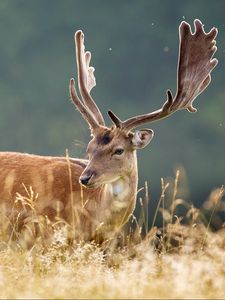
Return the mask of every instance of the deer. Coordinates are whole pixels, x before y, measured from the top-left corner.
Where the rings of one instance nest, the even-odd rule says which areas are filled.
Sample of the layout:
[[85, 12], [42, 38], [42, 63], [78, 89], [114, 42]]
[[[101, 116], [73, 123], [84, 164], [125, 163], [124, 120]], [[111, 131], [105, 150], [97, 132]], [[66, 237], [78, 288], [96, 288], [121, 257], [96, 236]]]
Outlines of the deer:
[[[207, 88], [211, 81], [211, 72], [216, 66], [218, 61], [214, 56], [217, 49], [215, 40], [218, 30], [214, 27], [206, 34], [204, 26], [200, 20], [195, 19], [193, 33], [189, 23], [182, 21], [179, 27], [179, 50], [177, 70], [177, 90], [174, 97], [169, 88], [166, 93], [166, 100], [160, 109], [140, 115], [134, 116], [123, 121], [111, 110], [107, 111], [112, 123], [112, 127], [107, 127], [101, 112], [91, 95], [91, 91], [96, 84], [94, 73], [95, 69], [90, 65], [91, 57], [91, 52], [85, 50], [84, 39], [84, 33], [80, 30], [76, 31], [75, 36], [76, 61], [78, 75], [77, 82], [71, 77], [69, 84], [69, 90], [71, 101], [89, 126], [91, 133], [91, 139], [87, 147], [88, 159], [71, 158], [67, 155], [63, 157], [40, 156], [31, 154], [12, 152], [0, 152], [0, 197], [1, 213], [5, 213], [11, 221], [19, 214], [24, 223], [28, 219], [26, 204], [20, 199], [31, 193], [32, 202], [27, 203], [35, 210], [37, 215], [45, 216], [52, 221], [62, 219], [76, 228], [74, 235], [85, 241], [100, 239], [107, 240], [127, 223], [135, 208], [138, 188], [138, 177], [137, 150], [142, 149], [150, 143], [154, 135], [153, 129], [135, 129], [139, 126], [166, 118], [178, 111], [186, 109], [192, 113], [197, 111], [192, 102]], [[79, 95], [77, 89], [78, 83]]]

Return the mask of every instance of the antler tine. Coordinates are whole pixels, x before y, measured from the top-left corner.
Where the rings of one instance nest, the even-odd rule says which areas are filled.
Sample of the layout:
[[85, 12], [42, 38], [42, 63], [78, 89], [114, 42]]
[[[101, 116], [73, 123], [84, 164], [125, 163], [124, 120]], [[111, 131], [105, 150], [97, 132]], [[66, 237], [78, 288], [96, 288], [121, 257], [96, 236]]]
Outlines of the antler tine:
[[170, 90], [167, 91], [167, 99], [162, 108], [156, 111], [146, 114], [133, 117], [123, 122], [119, 126], [128, 131], [140, 125], [162, 119], [181, 109], [186, 109], [190, 112], [195, 112], [196, 110], [193, 106], [193, 102], [196, 97], [204, 91], [211, 81], [210, 73], [214, 69], [218, 62], [213, 56], [217, 49], [215, 45], [216, 43], [215, 39], [217, 34], [217, 29], [213, 27], [209, 33], [205, 33], [202, 22], [196, 19], [194, 22], [195, 28], [195, 32], [192, 34], [190, 25], [184, 21], [180, 24], [179, 31], [180, 46], [179, 51], [177, 75], [177, 91], [174, 99]]
[[102, 115], [98, 107], [93, 99], [90, 94], [90, 92], [92, 89], [96, 84], [94, 73], [94, 68], [89, 66], [91, 58], [91, 53], [88, 51], [85, 52], [84, 40], [84, 36], [83, 32], [80, 30], [75, 33], [75, 38], [76, 56], [78, 72], [78, 81], [80, 93], [82, 97], [84, 104], [91, 112], [96, 119], [100, 126], [101, 125], [105, 125], [105, 123]]
[[83, 117], [87, 122], [93, 130], [99, 126], [98, 122], [96, 120], [92, 114], [85, 106], [79, 98], [77, 94], [75, 86], [75, 82], [73, 78], [72, 79], [71, 77], [69, 86], [70, 96], [76, 107], [79, 111]]
[[110, 110], [109, 109], [108, 114], [109, 116], [113, 122], [116, 126], [116, 127], [121, 128], [122, 128], [123, 122]]

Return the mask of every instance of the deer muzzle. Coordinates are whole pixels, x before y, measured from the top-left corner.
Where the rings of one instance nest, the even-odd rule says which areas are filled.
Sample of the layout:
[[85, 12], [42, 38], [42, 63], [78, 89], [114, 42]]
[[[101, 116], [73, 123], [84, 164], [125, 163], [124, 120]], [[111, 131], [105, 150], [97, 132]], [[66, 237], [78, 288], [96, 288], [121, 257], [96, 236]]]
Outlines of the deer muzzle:
[[92, 180], [95, 175], [95, 172], [90, 170], [83, 172], [83, 174], [81, 175], [79, 179], [80, 183], [81, 184], [86, 187], [92, 187], [93, 183]]

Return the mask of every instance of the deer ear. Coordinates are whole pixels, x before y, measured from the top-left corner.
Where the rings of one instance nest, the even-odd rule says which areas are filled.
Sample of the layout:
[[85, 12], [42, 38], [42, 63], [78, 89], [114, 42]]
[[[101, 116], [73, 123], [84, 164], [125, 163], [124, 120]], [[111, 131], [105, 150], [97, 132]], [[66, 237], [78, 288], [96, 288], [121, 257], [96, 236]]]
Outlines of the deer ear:
[[149, 129], [143, 129], [135, 132], [133, 137], [132, 140], [133, 145], [134, 149], [141, 149], [148, 145], [152, 139], [154, 135], [154, 134], [153, 130]]

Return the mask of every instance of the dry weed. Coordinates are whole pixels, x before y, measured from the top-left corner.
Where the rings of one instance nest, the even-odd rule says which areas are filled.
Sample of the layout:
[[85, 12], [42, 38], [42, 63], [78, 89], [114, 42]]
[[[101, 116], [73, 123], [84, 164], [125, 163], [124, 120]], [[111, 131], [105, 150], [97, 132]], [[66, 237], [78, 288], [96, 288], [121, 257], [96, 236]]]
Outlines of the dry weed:
[[[225, 206], [222, 198], [224, 193], [223, 187], [213, 191], [207, 200], [202, 209], [198, 209], [182, 200], [177, 193], [179, 189], [178, 185], [179, 173], [177, 173], [172, 190], [167, 192], [169, 185], [162, 180], [162, 192], [155, 216], [150, 230], [148, 230], [149, 218], [146, 209], [150, 202], [146, 183], [145, 187], [145, 200], [140, 200], [141, 206], [143, 210], [140, 215], [141, 223], [133, 216], [133, 221], [136, 225], [136, 229], [132, 228], [128, 233], [123, 232], [113, 240], [97, 245], [93, 242], [87, 243], [71, 240], [69, 226], [62, 220], [54, 224], [50, 223], [46, 218], [38, 216], [33, 212], [33, 220], [30, 220], [22, 230], [18, 231], [15, 223], [13, 227], [14, 235], [10, 237], [2, 224], [0, 250], [0, 298], [15, 298], [19, 299], [32, 298], [54, 298], [58, 299], [71, 298], [102, 298], [107, 299], [130, 298], [224, 298], [225, 266], [225, 230], [222, 226], [215, 232], [211, 231], [211, 226]], [[32, 201], [28, 197], [24, 200], [19, 194], [16, 201], [22, 201], [24, 205], [33, 210]], [[155, 227], [156, 214], [162, 214], [162, 228]], [[178, 216], [178, 206], [185, 207], [187, 213], [183, 216]], [[39, 235], [35, 235], [35, 226], [38, 227]], [[28, 194], [32, 197], [36, 196], [28, 189]], [[204, 211], [208, 211], [208, 221], [205, 217]]]

